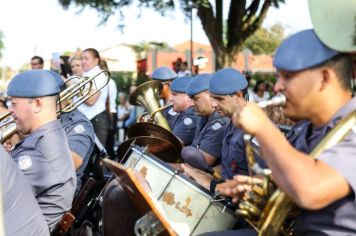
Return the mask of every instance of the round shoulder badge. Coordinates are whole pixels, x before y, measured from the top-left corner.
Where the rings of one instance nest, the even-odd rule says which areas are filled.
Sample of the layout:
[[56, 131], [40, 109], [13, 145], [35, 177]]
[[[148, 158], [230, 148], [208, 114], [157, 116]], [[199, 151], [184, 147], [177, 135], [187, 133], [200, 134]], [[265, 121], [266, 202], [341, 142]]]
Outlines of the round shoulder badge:
[[173, 108], [170, 108], [168, 112], [168, 114], [172, 116], [176, 116], [177, 114], [178, 113], [174, 111]]
[[212, 129], [215, 131], [220, 129], [222, 126], [219, 122], [217, 122], [212, 125]]
[[25, 170], [31, 167], [32, 165], [32, 161], [30, 157], [28, 156], [20, 156], [18, 160], [18, 163], [19, 169], [24, 170]]
[[83, 125], [79, 124], [80, 125], [76, 125], [74, 128], [74, 131], [78, 134], [84, 133], [85, 131], [85, 129]]
[[185, 117], [183, 121], [184, 125], [188, 125], [187, 126], [193, 123], [193, 122], [192, 118], [188, 117], [186, 117], [186, 119]]

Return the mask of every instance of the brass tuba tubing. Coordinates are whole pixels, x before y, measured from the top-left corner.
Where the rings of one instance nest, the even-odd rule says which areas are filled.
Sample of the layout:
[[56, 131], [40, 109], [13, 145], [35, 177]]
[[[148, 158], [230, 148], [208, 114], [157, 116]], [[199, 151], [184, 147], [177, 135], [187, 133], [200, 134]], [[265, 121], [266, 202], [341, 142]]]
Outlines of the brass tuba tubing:
[[130, 95], [129, 100], [130, 104], [135, 105], [140, 105], [147, 109], [150, 115], [150, 120], [154, 120], [156, 124], [170, 131], [171, 131], [170, 127], [168, 123], [161, 110], [163, 109], [159, 103], [159, 99], [163, 86], [159, 81], [149, 81], [144, 83], [137, 87], [135, 91]]
[[[111, 78], [109, 72], [102, 70], [92, 77], [85, 77], [73, 76], [65, 80], [65, 83], [74, 79], [78, 80], [76, 81], [61, 92], [59, 96], [59, 100], [57, 104], [61, 104], [62, 102], [66, 102], [65, 106], [60, 110], [56, 111], [58, 116], [61, 112], [69, 112], [73, 110], [79, 106], [95, 94], [106, 86]], [[95, 79], [103, 73], [106, 74], [106, 80], [104, 84], [99, 88], [95, 82]]]
[[[248, 134], [244, 134], [243, 138], [246, 146], [246, 154], [249, 172], [249, 174], [252, 178], [253, 172], [265, 176], [264, 183], [263, 185], [256, 185], [255, 187], [252, 180], [251, 191], [247, 195], [248, 197], [240, 201], [236, 213], [245, 219], [258, 233], [258, 235], [277, 235], [281, 227], [281, 222], [271, 222], [273, 218], [271, 215], [275, 216], [277, 206], [284, 206], [286, 210], [279, 214], [281, 217], [285, 217], [291, 206], [288, 201], [281, 201], [286, 196], [278, 190], [271, 193], [270, 182], [271, 170], [261, 168], [255, 160], [253, 152], [255, 149], [252, 145], [252, 136]], [[284, 106], [286, 102], [286, 96], [280, 93], [266, 101], [259, 102], [257, 105], [262, 108], [266, 108], [272, 106]]]
[[[61, 112], [70, 112], [72, 111], [107, 85], [110, 79], [109, 71], [101, 71], [92, 77], [85, 77], [73, 76], [64, 81], [64, 84], [72, 80], [76, 79], [77, 81], [70, 85], [60, 93], [59, 98], [57, 104], [61, 104], [62, 102], [66, 101], [65, 106], [61, 109], [57, 111], [57, 116], [59, 116]], [[0, 140], [2, 144], [16, 132], [17, 128], [14, 120], [12, 117], [10, 112], [6, 112], [0, 116]], [[106, 79], [107, 79], [106, 83], [102, 86], [98, 87], [95, 82], [95, 78], [103, 73], [107, 73]], [[73, 101], [73, 98], [77, 96], [77, 100]]]

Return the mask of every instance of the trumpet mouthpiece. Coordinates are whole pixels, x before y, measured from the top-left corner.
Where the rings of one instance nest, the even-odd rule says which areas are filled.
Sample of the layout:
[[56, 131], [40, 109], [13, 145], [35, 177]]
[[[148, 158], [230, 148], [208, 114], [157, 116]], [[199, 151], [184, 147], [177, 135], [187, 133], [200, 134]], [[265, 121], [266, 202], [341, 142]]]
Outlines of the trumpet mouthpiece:
[[278, 94], [271, 98], [270, 100], [266, 101], [262, 101], [258, 103], [258, 106], [262, 108], [265, 108], [271, 106], [284, 106], [286, 102], [286, 98], [284, 94], [280, 93], [278, 93]]

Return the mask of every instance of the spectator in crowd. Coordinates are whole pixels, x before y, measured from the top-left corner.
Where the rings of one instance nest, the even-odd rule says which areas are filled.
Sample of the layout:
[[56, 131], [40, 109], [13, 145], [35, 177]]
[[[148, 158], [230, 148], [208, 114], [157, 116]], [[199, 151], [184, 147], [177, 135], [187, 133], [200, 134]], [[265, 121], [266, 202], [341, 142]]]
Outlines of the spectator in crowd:
[[35, 56], [31, 58], [31, 63], [30, 61], [31, 69], [43, 69], [44, 65], [44, 61], [42, 57], [38, 56]]
[[[115, 135], [117, 132], [117, 108], [116, 110], [117, 105], [116, 102], [118, 93], [116, 83], [111, 77], [108, 84], [108, 87], [109, 91], [106, 103], [106, 108], [110, 115], [110, 120], [111, 126], [108, 134], [107, 141], [105, 145], [105, 147], [109, 156], [113, 158], [115, 154], [114, 153]], [[109, 72], [109, 69], [107, 64], [105, 60], [102, 59], [100, 62], [100, 67], [101, 69]]]
[[81, 58], [79, 56], [76, 56], [72, 57], [69, 61], [72, 72], [72, 76], [73, 75], [81, 77], [83, 76], [83, 70], [81, 62]]
[[188, 65], [186, 60], [185, 62], [181, 63], [180, 66], [178, 73], [177, 72], [178, 77], [189, 76], [191, 75], [191, 71], [188, 69]]
[[255, 84], [253, 91], [252, 96], [253, 101], [257, 103], [259, 102], [268, 100], [270, 97], [269, 93], [266, 88], [266, 83], [264, 81], [260, 80]]
[[127, 102], [126, 94], [122, 93], [119, 93], [119, 104], [117, 108], [118, 132], [118, 140], [120, 144], [124, 139], [128, 126], [125, 125], [126, 120], [128, 120], [130, 116], [130, 110], [132, 110], [132, 109], [131, 105]]
[[106, 84], [108, 81], [107, 75], [104, 73], [98, 74], [102, 71], [99, 66], [100, 64], [100, 57], [99, 53], [96, 49], [92, 48], [88, 48], [83, 51], [81, 55], [81, 59], [83, 70], [84, 71], [83, 76], [93, 77], [96, 76], [95, 81], [97, 88], [103, 88], [90, 98], [78, 108], [91, 122], [93, 125], [95, 133], [101, 143], [101, 144], [105, 145], [106, 143], [111, 124], [109, 114], [106, 109], [106, 103], [108, 95], [108, 87]]

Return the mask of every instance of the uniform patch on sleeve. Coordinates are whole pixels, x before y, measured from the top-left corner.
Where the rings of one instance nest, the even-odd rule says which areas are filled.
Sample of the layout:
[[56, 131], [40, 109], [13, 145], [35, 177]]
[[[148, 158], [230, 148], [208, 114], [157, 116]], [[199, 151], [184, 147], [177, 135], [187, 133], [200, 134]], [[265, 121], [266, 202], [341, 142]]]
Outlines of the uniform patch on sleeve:
[[218, 130], [223, 126], [218, 122], [215, 123], [211, 126], [214, 131]]
[[31, 167], [32, 165], [32, 161], [30, 157], [28, 156], [20, 156], [18, 161], [18, 165], [21, 170], [25, 170]]
[[83, 125], [79, 124], [80, 125], [76, 125], [74, 128], [74, 131], [78, 134], [84, 133], [85, 131], [85, 129]]
[[193, 122], [192, 118], [187, 117], [186, 119], [185, 117], [183, 121], [184, 125], [189, 125], [193, 123]]
[[170, 108], [168, 112], [169, 115], [173, 116], [177, 115], [177, 112], [174, 111], [173, 108]]

